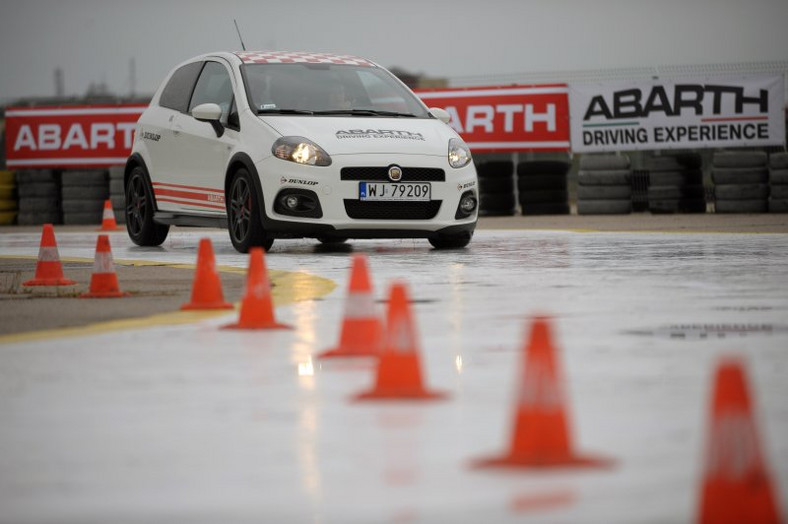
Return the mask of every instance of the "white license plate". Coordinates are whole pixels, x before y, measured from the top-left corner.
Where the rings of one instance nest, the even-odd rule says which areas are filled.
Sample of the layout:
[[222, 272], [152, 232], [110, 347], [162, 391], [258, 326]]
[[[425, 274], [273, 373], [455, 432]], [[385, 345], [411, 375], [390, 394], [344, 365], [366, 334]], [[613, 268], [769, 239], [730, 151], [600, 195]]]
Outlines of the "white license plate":
[[359, 182], [359, 199], [363, 201], [427, 201], [431, 200], [431, 185], [428, 183], [387, 183]]

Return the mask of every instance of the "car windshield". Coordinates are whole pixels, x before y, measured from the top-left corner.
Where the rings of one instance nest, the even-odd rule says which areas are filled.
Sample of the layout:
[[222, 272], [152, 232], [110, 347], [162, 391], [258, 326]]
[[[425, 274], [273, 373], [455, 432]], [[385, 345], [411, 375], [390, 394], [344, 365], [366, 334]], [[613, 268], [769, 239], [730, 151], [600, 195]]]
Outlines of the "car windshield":
[[415, 117], [426, 118], [429, 114], [417, 98], [384, 69], [375, 67], [332, 64], [244, 64], [243, 69], [250, 106], [260, 114], [288, 114]]

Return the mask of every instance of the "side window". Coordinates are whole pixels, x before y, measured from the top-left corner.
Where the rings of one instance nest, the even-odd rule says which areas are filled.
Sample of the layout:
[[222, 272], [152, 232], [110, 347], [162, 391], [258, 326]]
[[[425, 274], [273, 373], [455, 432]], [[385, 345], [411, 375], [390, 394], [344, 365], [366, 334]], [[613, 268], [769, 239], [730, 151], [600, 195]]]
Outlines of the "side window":
[[174, 72], [161, 94], [159, 102], [159, 106], [183, 112], [187, 111], [190, 97], [198, 76], [203, 66], [203, 62], [194, 62], [183, 66]]
[[230, 77], [226, 68], [221, 63], [208, 61], [205, 65], [195, 86], [193, 94], [188, 108], [189, 112], [195, 107], [204, 103], [214, 103], [219, 105], [222, 110], [221, 123], [227, 125], [228, 121], [228, 116], [233, 103], [233, 89]]

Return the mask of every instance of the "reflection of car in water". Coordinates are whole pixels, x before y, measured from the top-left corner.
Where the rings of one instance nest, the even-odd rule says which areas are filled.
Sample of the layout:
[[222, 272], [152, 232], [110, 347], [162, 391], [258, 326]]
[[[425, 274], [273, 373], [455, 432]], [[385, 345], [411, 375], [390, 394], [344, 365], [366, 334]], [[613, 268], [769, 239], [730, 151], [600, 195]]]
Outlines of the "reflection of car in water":
[[127, 229], [132, 240], [139, 245], [158, 245], [164, 241], [170, 224], [228, 227], [233, 245], [243, 253], [256, 244], [269, 248], [275, 238], [315, 237], [322, 242], [342, 242], [349, 238], [426, 238], [437, 248], [462, 248], [469, 243], [475, 227], [478, 196], [476, 173], [466, 144], [447, 124], [448, 114], [440, 109], [428, 109], [409, 89], [386, 70], [363, 58], [320, 54], [273, 52], [222, 53], [203, 55], [180, 64], [169, 74], [138, 121], [136, 136], [125, 174]]

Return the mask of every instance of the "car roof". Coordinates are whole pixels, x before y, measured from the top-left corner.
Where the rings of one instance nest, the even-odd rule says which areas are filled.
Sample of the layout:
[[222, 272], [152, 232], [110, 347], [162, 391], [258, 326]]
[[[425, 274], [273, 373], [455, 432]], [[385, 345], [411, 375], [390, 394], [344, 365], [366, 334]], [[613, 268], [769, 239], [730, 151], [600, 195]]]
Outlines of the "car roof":
[[234, 53], [244, 64], [263, 64], [267, 63], [290, 64], [302, 63], [352, 65], [371, 67], [378, 67], [375, 63], [363, 58], [351, 55], [342, 55], [326, 53], [306, 52], [276, 51], [243, 51]]

